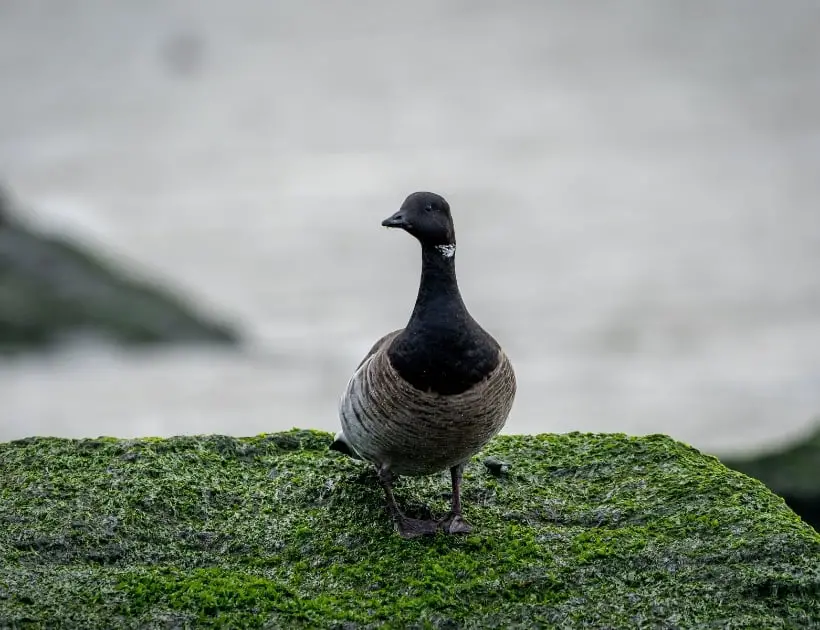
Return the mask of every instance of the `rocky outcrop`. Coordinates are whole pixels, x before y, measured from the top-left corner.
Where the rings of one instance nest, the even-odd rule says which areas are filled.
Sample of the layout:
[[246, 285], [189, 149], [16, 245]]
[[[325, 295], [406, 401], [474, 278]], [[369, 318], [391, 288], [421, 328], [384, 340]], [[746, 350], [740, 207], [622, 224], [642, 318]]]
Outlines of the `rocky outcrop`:
[[[499, 437], [467, 467], [464, 490], [465, 515], [475, 527], [473, 534], [403, 540], [391, 529], [376, 478], [369, 467], [328, 450], [330, 434], [296, 431], [241, 439], [219, 436], [129, 440], [28, 439], [0, 445], [0, 627], [153, 628], [377, 628], [811, 628], [820, 625], [820, 536], [762, 484], [668, 437], [583, 434]], [[396, 489], [401, 504], [412, 515], [442, 515], [448, 508], [449, 480], [445, 475], [403, 480]]]
[[10, 210], [7, 198], [0, 195], [0, 352], [11, 352], [45, 347], [68, 338], [91, 336], [129, 345], [166, 342], [215, 343], [237, 343], [238, 336], [234, 329], [225, 323], [203, 315], [185, 301], [157, 284], [138, 278], [79, 244], [58, 236], [35, 231]]
[[774, 492], [784, 498], [787, 504], [807, 522], [820, 532], [820, 423], [815, 430], [796, 442], [774, 452], [752, 455], [740, 458], [724, 458], [724, 463], [729, 467], [761, 480], [765, 484]]

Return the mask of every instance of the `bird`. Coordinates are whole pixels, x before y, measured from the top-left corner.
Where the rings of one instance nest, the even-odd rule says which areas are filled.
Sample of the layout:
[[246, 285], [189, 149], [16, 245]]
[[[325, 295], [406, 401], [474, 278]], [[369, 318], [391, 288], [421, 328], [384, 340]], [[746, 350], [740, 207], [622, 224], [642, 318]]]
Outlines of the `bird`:
[[[374, 465], [394, 527], [403, 539], [433, 534], [440, 530], [448, 534], [470, 533], [472, 525], [463, 518], [461, 488], [465, 464], [502, 429], [511, 410], [517, 389], [513, 366], [498, 342], [471, 317], [458, 286], [455, 267], [456, 242], [454, 224], [449, 204], [439, 193], [415, 192], [409, 195], [394, 214], [382, 222], [383, 227], [404, 230], [421, 244], [422, 264], [417, 298], [407, 325], [378, 339], [357, 367], [340, 397], [339, 414], [341, 428], [329, 448]], [[450, 472], [452, 490], [450, 511], [441, 519], [414, 519], [401, 512], [392, 487], [399, 476], [424, 476], [446, 471]]]

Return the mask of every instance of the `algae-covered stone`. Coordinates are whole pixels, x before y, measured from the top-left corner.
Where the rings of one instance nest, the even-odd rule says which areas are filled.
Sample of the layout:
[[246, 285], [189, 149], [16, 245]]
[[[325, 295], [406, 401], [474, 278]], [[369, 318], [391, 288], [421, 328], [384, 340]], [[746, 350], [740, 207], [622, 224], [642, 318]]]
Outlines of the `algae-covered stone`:
[[91, 335], [129, 345], [164, 342], [193, 342], [236, 343], [238, 334], [225, 323], [200, 314], [190, 304], [155, 283], [141, 280], [84, 246], [65, 238], [35, 230], [12, 213], [0, 190], [0, 352], [14, 352], [31, 348], [41, 348], [76, 335]]
[[[0, 627], [155, 628], [159, 627], [304, 628], [534, 628], [811, 628], [820, 625], [820, 537], [762, 484], [666, 437], [579, 434], [499, 437], [467, 467], [464, 495], [465, 510], [476, 531], [465, 537], [443, 535], [406, 541], [392, 531], [374, 475], [366, 465], [327, 450], [330, 434], [295, 431], [243, 439], [215, 436], [133, 440], [30, 439], [0, 445]], [[400, 482], [396, 495], [410, 514], [447, 512], [448, 479], [445, 474]], [[493, 477], [481, 462], [488, 456], [511, 464], [506, 475]]]
[[807, 522], [820, 530], [820, 424], [814, 431], [796, 442], [774, 452], [735, 458], [726, 458], [722, 461], [729, 467], [761, 480], [773, 491], [785, 499], [786, 503]]

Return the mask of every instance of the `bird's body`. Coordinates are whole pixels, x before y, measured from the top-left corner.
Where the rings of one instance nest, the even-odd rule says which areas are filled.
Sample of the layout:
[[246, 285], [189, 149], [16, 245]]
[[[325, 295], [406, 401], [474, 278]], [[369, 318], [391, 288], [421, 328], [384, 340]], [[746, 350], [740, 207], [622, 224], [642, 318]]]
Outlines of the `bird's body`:
[[340, 411], [343, 438], [359, 457], [380, 466], [386, 464], [396, 475], [430, 475], [463, 463], [482, 448], [503, 427], [513, 402], [514, 374], [510, 362], [500, 349], [496, 367], [482, 380], [461, 393], [448, 395], [417, 389], [402, 378], [390, 362], [388, 348], [402, 331], [396, 331], [379, 340], [351, 378], [341, 400]]
[[390, 484], [397, 475], [428, 475], [450, 468], [453, 482], [453, 509], [444, 522], [445, 531], [462, 532], [471, 529], [461, 517], [460, 487], [463, 464], [501, 430], [511, 409], [517, 386], [511, 363], [495, 339], [472, 318], [464, 304], [457, 285], [454, 262], [455, 234], [447, 201], [432, 193], [414, 193], [384, 225], [403, 228], [417, 238], [422, 246], [422, 273], [416, 304], [406, 328], [389, 333], [377, 341], [355, 371], [342, 396], [339, 409], [342, 429], [331, 447], [375, 464], [399, 532], [408, 537], [435, 531], [437, 523], [406, 518], [397, 507]]

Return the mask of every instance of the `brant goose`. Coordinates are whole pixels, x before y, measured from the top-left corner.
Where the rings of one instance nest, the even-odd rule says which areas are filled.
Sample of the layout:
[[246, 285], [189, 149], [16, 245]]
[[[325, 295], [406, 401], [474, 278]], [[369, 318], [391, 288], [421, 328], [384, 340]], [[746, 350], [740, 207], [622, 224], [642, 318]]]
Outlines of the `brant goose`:
[[[381, 223], [386, 227], [403, 229], [420, 241], [422, 252], [421, 280], [414, 309], [406, 328], [389, 333], [377, 341], [356, 369], [341, 398], [339, 411], [342, 428], [330, 448], [374, 464], [396, 529], [405, 538], [434, 533], [439, 527], [449, 533], [467, 533], [472, 527], [463, 519], [460, 492], [464, 464], [502, 429], [513, 403], [516, 387], [513, 367], [497, 341], [470, 316], [458, 288], [454, 263], [456, 242], [449, 204], [442, 196], [425, 191], [409, 195], [397, 212]], [[447, 469], [451, 471], [452, 495], [451, 511], [440, 521], [412, 519], [401, 513], [393, 494], [392, 484], [399, 475], [428, 475]]]

